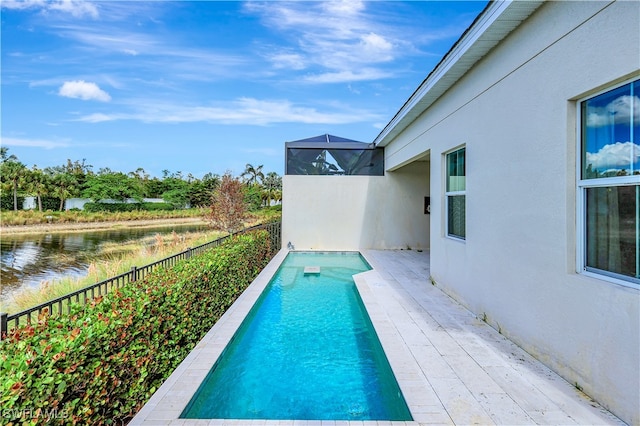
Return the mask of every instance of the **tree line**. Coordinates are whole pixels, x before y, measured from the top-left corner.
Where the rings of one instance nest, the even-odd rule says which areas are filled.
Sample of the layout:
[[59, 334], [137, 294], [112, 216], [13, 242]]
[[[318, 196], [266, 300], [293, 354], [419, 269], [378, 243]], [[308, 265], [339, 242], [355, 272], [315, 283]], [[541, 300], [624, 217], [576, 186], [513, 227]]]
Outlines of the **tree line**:
[[[144, 198], [159, 198], [179, 208], [186, 206], [197, 207], [209, 207], [216, 191], [220, 186], [223, 177], [217, 174], [208, 173], [198, 179], [191, 174], [184, 175], [181, 171], [173, 172], [162, 170], [162, 178], [152, 177], [142, 168], [126, 173], [103, 168], [94, 173], [92, 165], [86, 163], [85, 159], [78, 161], [67, 160], [66, 164], [40, 169], [35, 165], [30, 168], [18, 160], [15, 155], [10, 155], [7, 147], [0, 147], [0, 182], [3, 198], [10, 193], [12, 209], [17, 211], [22, 207], [18, 205], [18, 197], [31, 196], [35, 197], [38, 210], [49, 209], [64, 210], [65, 200], [78, 197], [90, 199], [95, 202], [106, 199], [121, 201], [133, 199], [141, 203]], [[270, 205], [272, 201], [282, 201], [282, 179], [275, 171], [264, 174], [262, 165], [258, 166], [247, 164], [243, 173], [235, 179], [242, 182], [243, 195], [249, 209], [256, 209], [264, 205]], [[51, 204], [52, 200], [56, 203], [55, 208]]]

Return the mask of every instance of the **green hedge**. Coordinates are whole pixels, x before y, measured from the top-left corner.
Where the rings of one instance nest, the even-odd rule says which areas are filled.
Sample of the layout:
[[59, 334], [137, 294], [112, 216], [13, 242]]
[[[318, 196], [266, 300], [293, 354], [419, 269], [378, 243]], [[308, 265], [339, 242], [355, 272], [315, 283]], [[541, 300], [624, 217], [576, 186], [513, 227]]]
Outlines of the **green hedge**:
[[176, 210], [175, 206], [169, 203], [154, 203], [145, 202], [141, 203], [86, 203], [83, 208], [86, 212], [126, 212], [139, 210], [152, 211], [157, 211], [161, 210], [165, 211]]
[[[60, 208], [60, 199], [56, 197], [41, 197], [41, 200], [43, 211], [50, 210], [59, 210]], [[38, 207], [37, 199], [36, 197], [35, 204], [35, 208], [37, 211]]]
[[[41, 197], [41, 201], [43, 210], [58, 210], [60, 207], [60, 199], [55, 197]], [[0, 198], [0, 210], [13, 210], [13, 195], [2, 195]], [[26, 197], [20, 196], [18, 198], [18, 210], [22, 210], [25, 198]], [[34, 201], [35, 205], [34, 209], [37, 210], [38, 208], [37, 197]]]
[[[0, 209], [3, 210], [13, 210], [14, 208], [14, 200], [13, 195], [4, 195], [0, 196]], [[17, 197], [17, 202], [18, 210], [22, 210], [23, 203], [24, 201], [24, 197], [20, 196]]]
[[19, 424], [119, 424], [129, 421], [269, 261], [272, 253], [267, 231], [257, 231], [233, 238], [219, 247], [191, 259], [180, 262], [170, 269], [157, 270], [144, 279], [101, 297], [89, 306], [74, 306], [71, 316], [41, 318], [37, 324], [23, 327], [13, 332], [0, 344], [1, 388], [0, 406], [2, 410], [0, 422]]

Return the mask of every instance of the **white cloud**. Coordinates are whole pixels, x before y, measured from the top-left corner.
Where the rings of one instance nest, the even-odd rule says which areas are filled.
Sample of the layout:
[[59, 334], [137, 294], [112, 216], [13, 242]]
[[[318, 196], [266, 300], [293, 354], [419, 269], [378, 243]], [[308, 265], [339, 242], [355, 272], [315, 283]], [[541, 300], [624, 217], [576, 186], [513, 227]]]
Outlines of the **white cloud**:
[[350, 84], [348, 84], [347, 87], [348, 91], [354, 94], [359, 95], [361, 94], [361, 91], [355, 88]]
[[222, 78], [237, 78], [244, 73], [254, 78], [259, 70], [254, 64], [256, 59], [247, 57], [233, 51], [219, 51], [214, 48], [204, 48], [182, 45], [174, 39], [166, 39], [156, 34], [133, 30], [128, 28], [116, 31], [112, 28], [99, 25], [71, 24], [55, 25], [56, 33], [64, 38], [70, 39], [92, 50], [98, 50], [105, 54], [128, 55], [135, 59], [136, 69], [139, 74], [153, 76], [157, 75], [160, 69], [165, 75], [170, 75], [172, 81], [210, 81]]
[[46, 7], [46, 0], [3, 0], [1, 3], [2, 8], [11, 9], [21, 10], [39, 8]]
[[215, 106], [183, 106], [152, 101], [138, 102], [132, 106], [133, 112], [111, 114], [97, 113], [84, 116], [74, 120], [83, 122], [96, 123], [120, 120], [132, 120], [150, 123], [185, 123], [202, 122], [233, 125], [247, 125], [264, 126], [279, 123], [336, 124], [343, 124], [363, 122], [382, 119], [381, 115], [365, 110], [352, 110], [345, 107], [332, 106], [330, 111], [321, 111], [314, 107], [294, 104], [286, 100], [261, 100], [253, 98], [240, 98], [227, 103], [221, 103]]
[[61, 80], [58, 78], [49, 78], [51, 79], [46, 79], [36, 80], [29, 82], [29, 87], [31, 88], [43, 86], [57, 86], [61, 84]]
[[309, 75], [304, 78], [305, 81], [313, 83], [338, 83], [360, 81], [376, 80], [393, 76], [391, 74], [381, 70], [373, 68], [366, 68], [368, 69], [352, 70], [347, 70], [336, 72], [330, 72], [313, 75]]
[[78, 121], [86, 122], [91, 123], [96, 123], [109, 121], [113, 121], [118, 119], [118, 115], [110, 115], [102, 113], [95, 113], [83, 117], [77, 120]]
[[85, 100], [95, 100], [105, 102], [111, 101], [111, 96], [106, 92], [99, 88], [97, 84], [90, 82], [86, 82], [82, 80], [77, 80], [75, 81], [69, 81], [64, 83], [60, 88], [58, 93], [60, 96]]
[[69, 143], [62, 141], [55, 141], [43, 139], [28, 139], [22, 138], [2, 137], [2, 144], [6, 146], [33, 147], [51, 149], [69, 146]]
[[629, 141], [627, 142], [617, 142], [613, 144], [608, 144], [604, 146], [596, 153], [587, 153], [587, 164], [591, 164], [594, 169], [600, 170], [604, 169], [621, 168], [619, 167], [628, 168], [633, 163], [640, 161], [640, 146]]
[[[390, 34], [394, 32], [377, 18], [366, 13], [365, 4], [359, 1], [343, 0], [326, 2], [275, 2], [261, 3], [251, 2], [246, 5], [248, 11], [260, 14], [269, 26], [282, 32], [293, 44], [282, 53], [265, 55], [276, 69], [288, 67], [294, 70], [309, 69], [313, 64], [323, 77], [304, 78], [307, 82], [328, 83], [348, 81], [373, 80], [390, 76], [392, 72], [359, 72], [363, 68], [372, 68], [373, 64], [380, 64], [389, 62], [396, 58], [400, 45], [406, 44]], [[271, 50], [274, 46], [266, 46], [265, 49]], [[356, 79], [349, 80], [347, 76], [352, 76]]]
[[48, 3], [48, 9], [68, 13], [77, 18], [85, 16], [89, 16], [95, 19], [99, 16], [98, 10], [95, 5], [95, 4], [87, 1], [77, 0], [61, 0]]
[[32, 9], [40, 9], [45, 13], [53, 11], [67, 13], [77, 18], [88, 16], [92, 18], [98, 18], [99, 14], [98, 10], [95, 4], [92, 2], [80, 0], [57, 0], [53, 1], [37, 0], [2, 0], [2, 8], [23, 10]]
[[55, 26], [55, 30], [60, 36], [71, 39], [90, 47], [99, 49], [105, 52], [122, 53], [133, 55], [137, 55], [141, 53], [153, 53], [158, 50], [162, 51], [163, 47], [161, 41], [157, 40], [151, 35], [133, 31], [123, 30], [115, 31], [111, 28], [98, 25], [88, 25], [84, 23], [63, 23]]
[[371, 33], [360, 36], [362, 46], [368, 53], [373, 54], [381, 54], [385, 52], [391, 52], [393, 48], [393, 44], [386, 39], [382, 36], [378, 34], [371, 32]]
[[336, 1], [328, 1], [323, 3], [322, 6], [326, 12], [333, 14], [345, 15], [352, 16], [364, 10], [364, 2], [357, 0], [338, 0]]
[[268, 58], [276, 69], [284, 69], [301, 70], [306, 68], [304, 57], [299, 54], [282, 52], [284, 53], [277, 53], [272, 55]]
[[629, 123], [632, 109], [634, 113], [634, 122], [640, 122], [640, 97], [636, 96], [632, 97], [628, 95], [624, 95], [617, 98], [604, 107], [591, 107], [587, 109], [587, 126], [592, 127], [599, 127], [613, 124], [625, 123]]

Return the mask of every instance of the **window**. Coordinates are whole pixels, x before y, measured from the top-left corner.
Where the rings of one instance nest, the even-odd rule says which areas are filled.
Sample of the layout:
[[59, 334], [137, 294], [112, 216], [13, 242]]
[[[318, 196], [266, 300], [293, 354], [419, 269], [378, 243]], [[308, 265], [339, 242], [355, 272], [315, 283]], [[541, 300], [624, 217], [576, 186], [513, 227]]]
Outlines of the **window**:
[[580, 228], [579, 235], [579, 267], [581, 271], [606, 276], [625, 284], [640, 285], [640, 79], [580, 102], [580, 152], [581, 158], [578, 174], [578, 199]]
[[446, 185], [445, 192], [447, 216], [447, 236], [465, 240], [466, 236], [465, 213], [466, 205], [466, 193], [465, 152], [465, 148], [461, 148], [446, 155]]

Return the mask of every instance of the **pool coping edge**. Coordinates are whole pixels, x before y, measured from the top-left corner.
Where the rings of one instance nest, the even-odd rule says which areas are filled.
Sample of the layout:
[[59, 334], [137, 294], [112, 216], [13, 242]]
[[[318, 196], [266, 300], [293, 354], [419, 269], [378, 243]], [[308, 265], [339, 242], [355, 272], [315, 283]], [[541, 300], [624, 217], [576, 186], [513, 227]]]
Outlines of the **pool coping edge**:
[[[180, 415], [237, 330], [249, 311], [280, 266], [288, 253], [287, 249], [281, 249], [209, 331], [205, 335], [194, 348], [158, 389], [128, 425], [151, 424], [159, 424], [158, 421], [171, 420], [188, 420], [190, 423], [192, 419], [179, 419]], [[198, 424], [203, 424], [202, 420], [197, 420]]]

